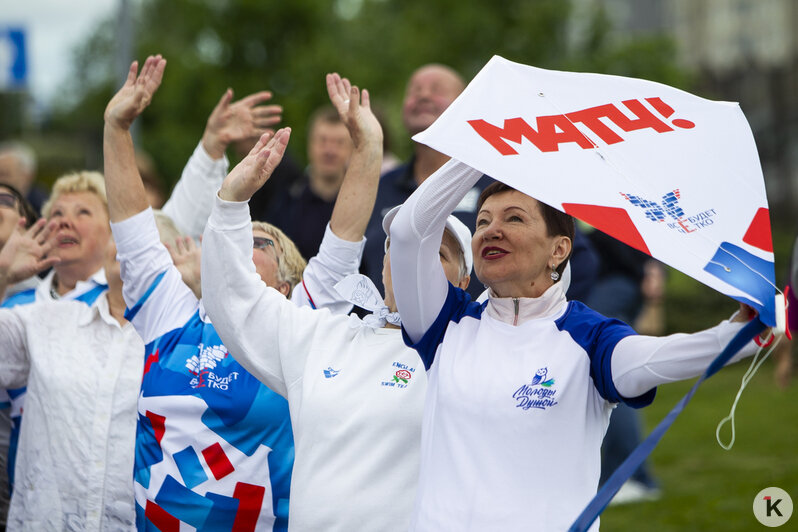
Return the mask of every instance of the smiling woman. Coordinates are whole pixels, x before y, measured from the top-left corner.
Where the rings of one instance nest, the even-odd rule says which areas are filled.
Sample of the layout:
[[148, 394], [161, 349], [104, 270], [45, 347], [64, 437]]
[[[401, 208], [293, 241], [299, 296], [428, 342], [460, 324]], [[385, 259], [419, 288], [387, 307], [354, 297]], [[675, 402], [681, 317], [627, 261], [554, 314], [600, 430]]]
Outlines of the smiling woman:
[[570, 256], [574, 234], [574, 223], [571, 217], [516, 190], [501, 182], [495, 182], [487, 187], [479, 197], [476, 229], [472, 243], [476, 274], [481, 281], [492, 288], [497, 295], [502, 296], [513, 294], [529, 297], [538, 297], [561, 277]]
[[[490, 185], [481, 196], [472, 246], [476, 275], [490, 289], [486, 303], [476, 303], [463, 291], [446, 282], [433, 242], [439, 242], [449, 213], [480, 177], [481, 173], [453, 159], [424, 182], [403, 205], [391, 226], [392, 252], [391, 273], [406, 343], [417, 350], [429, 374], [422, 437], [421, 472], [411, 530], [566, 530], [596, 492], [600, 469], [600, 446], [614, 406], [622, 402], [639, 409], [653, 401], [656, 385], [699, 375], [727, 341], [737, 333], [751, 313], [746, 308], [731, 321], [699, 333], [660, 338], [639, 336], [625, 323], [602, 316], [579, 302], [566, 302], [567, 283], [560, 280], [572, 248], [573, 219], [504, 184]], [[753, 353], [757, 347], [751, 342], [734, 360]]]

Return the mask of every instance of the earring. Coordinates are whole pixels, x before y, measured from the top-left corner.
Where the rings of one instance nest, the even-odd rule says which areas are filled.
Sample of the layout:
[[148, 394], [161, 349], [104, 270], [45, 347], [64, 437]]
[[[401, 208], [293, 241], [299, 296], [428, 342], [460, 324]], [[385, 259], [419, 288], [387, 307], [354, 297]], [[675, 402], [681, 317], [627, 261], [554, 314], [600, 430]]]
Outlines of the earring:
[[559, 280], [560, 276], [560, 274], [555, 270], [553, 266], [552, 267], [552, 271], [550, 275], [551, 279], [555, 282]]

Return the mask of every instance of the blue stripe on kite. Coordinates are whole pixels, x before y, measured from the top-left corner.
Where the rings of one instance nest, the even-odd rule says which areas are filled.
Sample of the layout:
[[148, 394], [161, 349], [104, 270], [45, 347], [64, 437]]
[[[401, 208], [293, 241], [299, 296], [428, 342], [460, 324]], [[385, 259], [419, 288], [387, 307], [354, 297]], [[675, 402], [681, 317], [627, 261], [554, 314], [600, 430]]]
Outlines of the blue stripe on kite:
[[737, 246], [728, 242], [722, 242], [709, 263], [703, 268], [706, 272], [749, 295], [753, 299], [758, 300], [762, 303], [757, 303], [748, 298], [740, 297], [734, 298], [748, 304], [759, 312], [760, 320], [766, 325], [772, 327], [776, 326], [775, 313], [775, 270], [774, 263], [760, 258]]
[[678, 416], [684, 409], [691, 399], [698, 387], [721, 368], [743, 347], [766, 328], [765, 324], [757, 318], [751, 321], [742, 328], [708, 367], [702, 376], [676, 406], [669, 413], [651, 433], [627, 458], [610, 477], [570, 527], [567, 532], [583, 532], [589, 529], [592, 524], [603, 511], [620, 488], [650, 454]]

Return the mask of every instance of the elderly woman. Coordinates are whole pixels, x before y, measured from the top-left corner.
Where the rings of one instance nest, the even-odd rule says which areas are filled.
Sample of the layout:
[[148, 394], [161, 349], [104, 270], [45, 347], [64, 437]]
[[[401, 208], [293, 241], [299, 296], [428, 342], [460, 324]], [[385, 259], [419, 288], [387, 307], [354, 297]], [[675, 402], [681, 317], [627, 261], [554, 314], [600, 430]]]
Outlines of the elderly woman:
[[[278, 137], [259, 152], [253, 152], [225, 179], [205, 233], [202, 271], [204, 302], [222, 340], [244, 367], [289, 401], [296, 451], [291, 491], [290, 528], [297, 531], [407, 530], [418, 474], [421, 419], [426, 382], [417, 354], [402, 343], [390, 279], [390, 254], [386, 251], [383, 274], [386, 291], [383, 298], [365, 276], [344, 279], [358, 305], [376, 311], [364, 319], [293, 306], [253, 274], [252, 244], [248, 234], [249, 210], [246, 202], [269, 177], [289, 139], [278, 131]], [[381, 158], [381, 129], [370, 110], [368, 96], [334, 74], [327, 77], [329, 95], [350, 131], [355, 148], [328, 230], [361, 241], [374, 203]], [[434, 249], [437, 262], [452, 282], [464, 288], [469, 282], [470, 254], [462, 245], [471, 239], [468, 229], [452, 217], [445, 235], [440, 235]], [[324, 240], [317, 258], [333, 258], [336, 254]]]
[[142, 359], [143, 343], [133, 328], [123, 317], [125, 308], [118, 265], [114, 259], [114, 247], [110, 244], [103, 251], [108, 290], [99, 295], [93, 307], [76, 300], [46, 301], [0, 310], [0, 387], [15, 388], [26, 385], [28, 390], [16, 464], [16, 480], [8, 520], [9, 530], [133, 530], [135, 525], [133, 489], [130, 477], [133, 466], [132, 448], [135, 443], [136, 399], [143, 363]]
[[[613, 406], [621, 401], [638, 408], [652, 402], [657, 385], [698, 375], [743, 325], [742, 311], [735, 319], [699, 333], [658, 338], [639, 336], [623, 322], [603, 317], [582, 304], [566, 300], [560, 279], [571, 252], [573, 219], [500, 182], [487, 187], [480, 197], [475, 231], [472, 242], [476, 275], [490, 289], [487, 303], [473, 303], [464, 292], [447, 283], [438, 264], [436, 242], [440, 239], [447, 215], [482, 174], [463, 164], [452, 160], [429, 178], [406, 202], [392, 224], [392, 275], [406, 342], [418, 351], [428, 371], [429, 382], [422, 437], [421, 475], [411, 530], [565, 530], [595, 494], [600, 472], [600, 447]], [[738, 357], [754, 353], [753, 342]]]

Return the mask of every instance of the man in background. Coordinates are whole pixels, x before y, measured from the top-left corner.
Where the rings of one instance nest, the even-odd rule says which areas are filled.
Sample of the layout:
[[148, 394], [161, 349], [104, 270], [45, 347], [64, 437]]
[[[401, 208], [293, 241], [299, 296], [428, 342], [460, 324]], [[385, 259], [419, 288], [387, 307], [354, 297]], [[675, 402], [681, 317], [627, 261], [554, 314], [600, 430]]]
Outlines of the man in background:
[[285, 233], [294, 241], [303, 257], [311, 257], [316, 255], [324, 235], [327, 223], [330, 219], [337, 195], [344, 177], [353, 148], [349, 133], [333, 106], [325, 106], [316, 110], [311, 117], [310, 121], [308, 143], [308, 158], [309, 164], [304, 178], [287, 189], [282, 195], [278, 195], [273, 215], [268, 217], [268, 221], [284, 229]]

